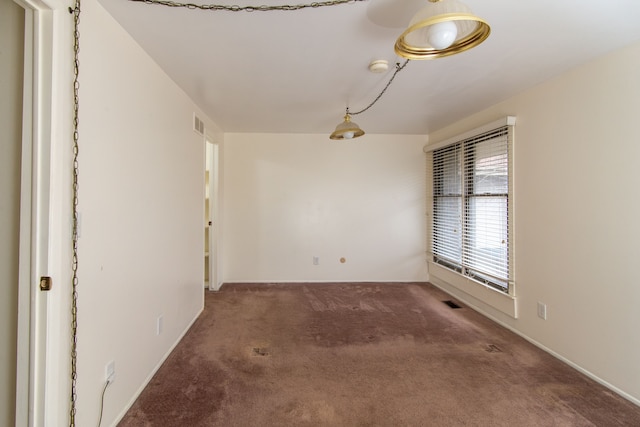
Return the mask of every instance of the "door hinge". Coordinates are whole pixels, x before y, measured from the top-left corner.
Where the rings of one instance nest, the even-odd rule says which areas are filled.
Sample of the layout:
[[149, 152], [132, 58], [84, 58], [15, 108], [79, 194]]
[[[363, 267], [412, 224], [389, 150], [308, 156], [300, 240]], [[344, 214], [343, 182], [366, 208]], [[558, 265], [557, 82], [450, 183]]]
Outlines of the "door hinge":
[[52, 278], [48, 276], [42, 276], [40, 279], [40, 290], [43, 291], [50, 291], [52, 287]]

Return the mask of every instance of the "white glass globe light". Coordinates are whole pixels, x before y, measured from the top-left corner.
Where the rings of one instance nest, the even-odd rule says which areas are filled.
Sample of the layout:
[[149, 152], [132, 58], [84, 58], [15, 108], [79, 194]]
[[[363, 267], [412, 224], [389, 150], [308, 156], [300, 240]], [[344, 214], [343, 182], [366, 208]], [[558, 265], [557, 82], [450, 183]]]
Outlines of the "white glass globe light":
[[344, 117], [344, 121], [338, 125], [336, 127], [335, 131], [330, 135], [330, 139], [337, 140], [351, 139], [358, 138], [366, 133], [355, 123], [351, 121], [348, 111]]
[[427, 36], [429, 45], [438, 50], [442, 50], [451, 46], [455, 41], [457, 37], [458, 31], [456, 23], [452, 21], [445, 21], [433, 25], [429, 27]]
[[343, 138], [346, 139], [352, 139], [354, 136], [354, 131], [348, 131], [343, 133]]

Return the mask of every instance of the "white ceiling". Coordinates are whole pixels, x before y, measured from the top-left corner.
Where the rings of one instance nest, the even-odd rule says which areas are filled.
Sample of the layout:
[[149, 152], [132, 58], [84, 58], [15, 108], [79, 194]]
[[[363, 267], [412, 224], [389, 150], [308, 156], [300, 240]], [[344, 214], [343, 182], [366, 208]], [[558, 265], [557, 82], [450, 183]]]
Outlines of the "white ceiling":
[[[179, 86], [226, 132], [305, 133], [330, 133], [341, 120], [348, 103], [352, 112], [364, 108], [377, 96], [393, 73], [395, 63], [405, 61], [394, 54], [394, 43], [413, 15], [428, 0], [370, 0], [335, 6], [295, 11], [238, 12], [190, 10], [123, 0], [100, 0], [102, 4]], [[491, 36], [479, 47], [455, 56], [427, 61], [412, 61], [398, 75], [386, 93], [370, 110], [352, 118], [368, 133], [399, 134], [426, 134], [443, 127], [605, 53], [640, 40], [640, 0], [463, 0], [466, 5], [491, 25]], [[303, 0], [190, 0], [202, 4], [274, 5], [311, 3]], [[367, 68], [370, 60], [387, 59], [391, 66], [386, 74], [371, 74]]]

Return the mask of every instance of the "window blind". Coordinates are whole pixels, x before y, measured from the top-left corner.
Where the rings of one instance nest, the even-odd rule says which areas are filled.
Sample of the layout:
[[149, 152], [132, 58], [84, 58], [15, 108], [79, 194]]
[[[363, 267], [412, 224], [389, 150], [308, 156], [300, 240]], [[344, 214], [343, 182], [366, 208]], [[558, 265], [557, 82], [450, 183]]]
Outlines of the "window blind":
[[445, 263], [458, 270], [462, 263], [462, 214], [463, 210], [462, 197], [462, 152], [460, 143], [435, 151], [433, 155], [434, 203], [433, 244], [433, 251], [442, 263]]
[[510, 269], [509, 209], [511, 173], [509, 158], [510, 126], [504, 126], [432, 151], [433, 198], [432, 251], [435, 262], [497, 289], [508, 292]]

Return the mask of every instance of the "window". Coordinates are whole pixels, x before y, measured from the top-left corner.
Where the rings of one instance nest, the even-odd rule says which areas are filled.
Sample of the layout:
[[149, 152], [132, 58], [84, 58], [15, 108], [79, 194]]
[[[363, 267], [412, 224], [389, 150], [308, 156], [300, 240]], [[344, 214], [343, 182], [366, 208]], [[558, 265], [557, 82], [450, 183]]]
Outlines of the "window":
[[431, 244], [433, 262], [453, 270], [476, 281], [509, 294], [509, 283], [511, 279], [510, 232], [509, 208], [510, 204], [510, 135], [512, 126], [502, 126], [432, 151], [433, 206]]

